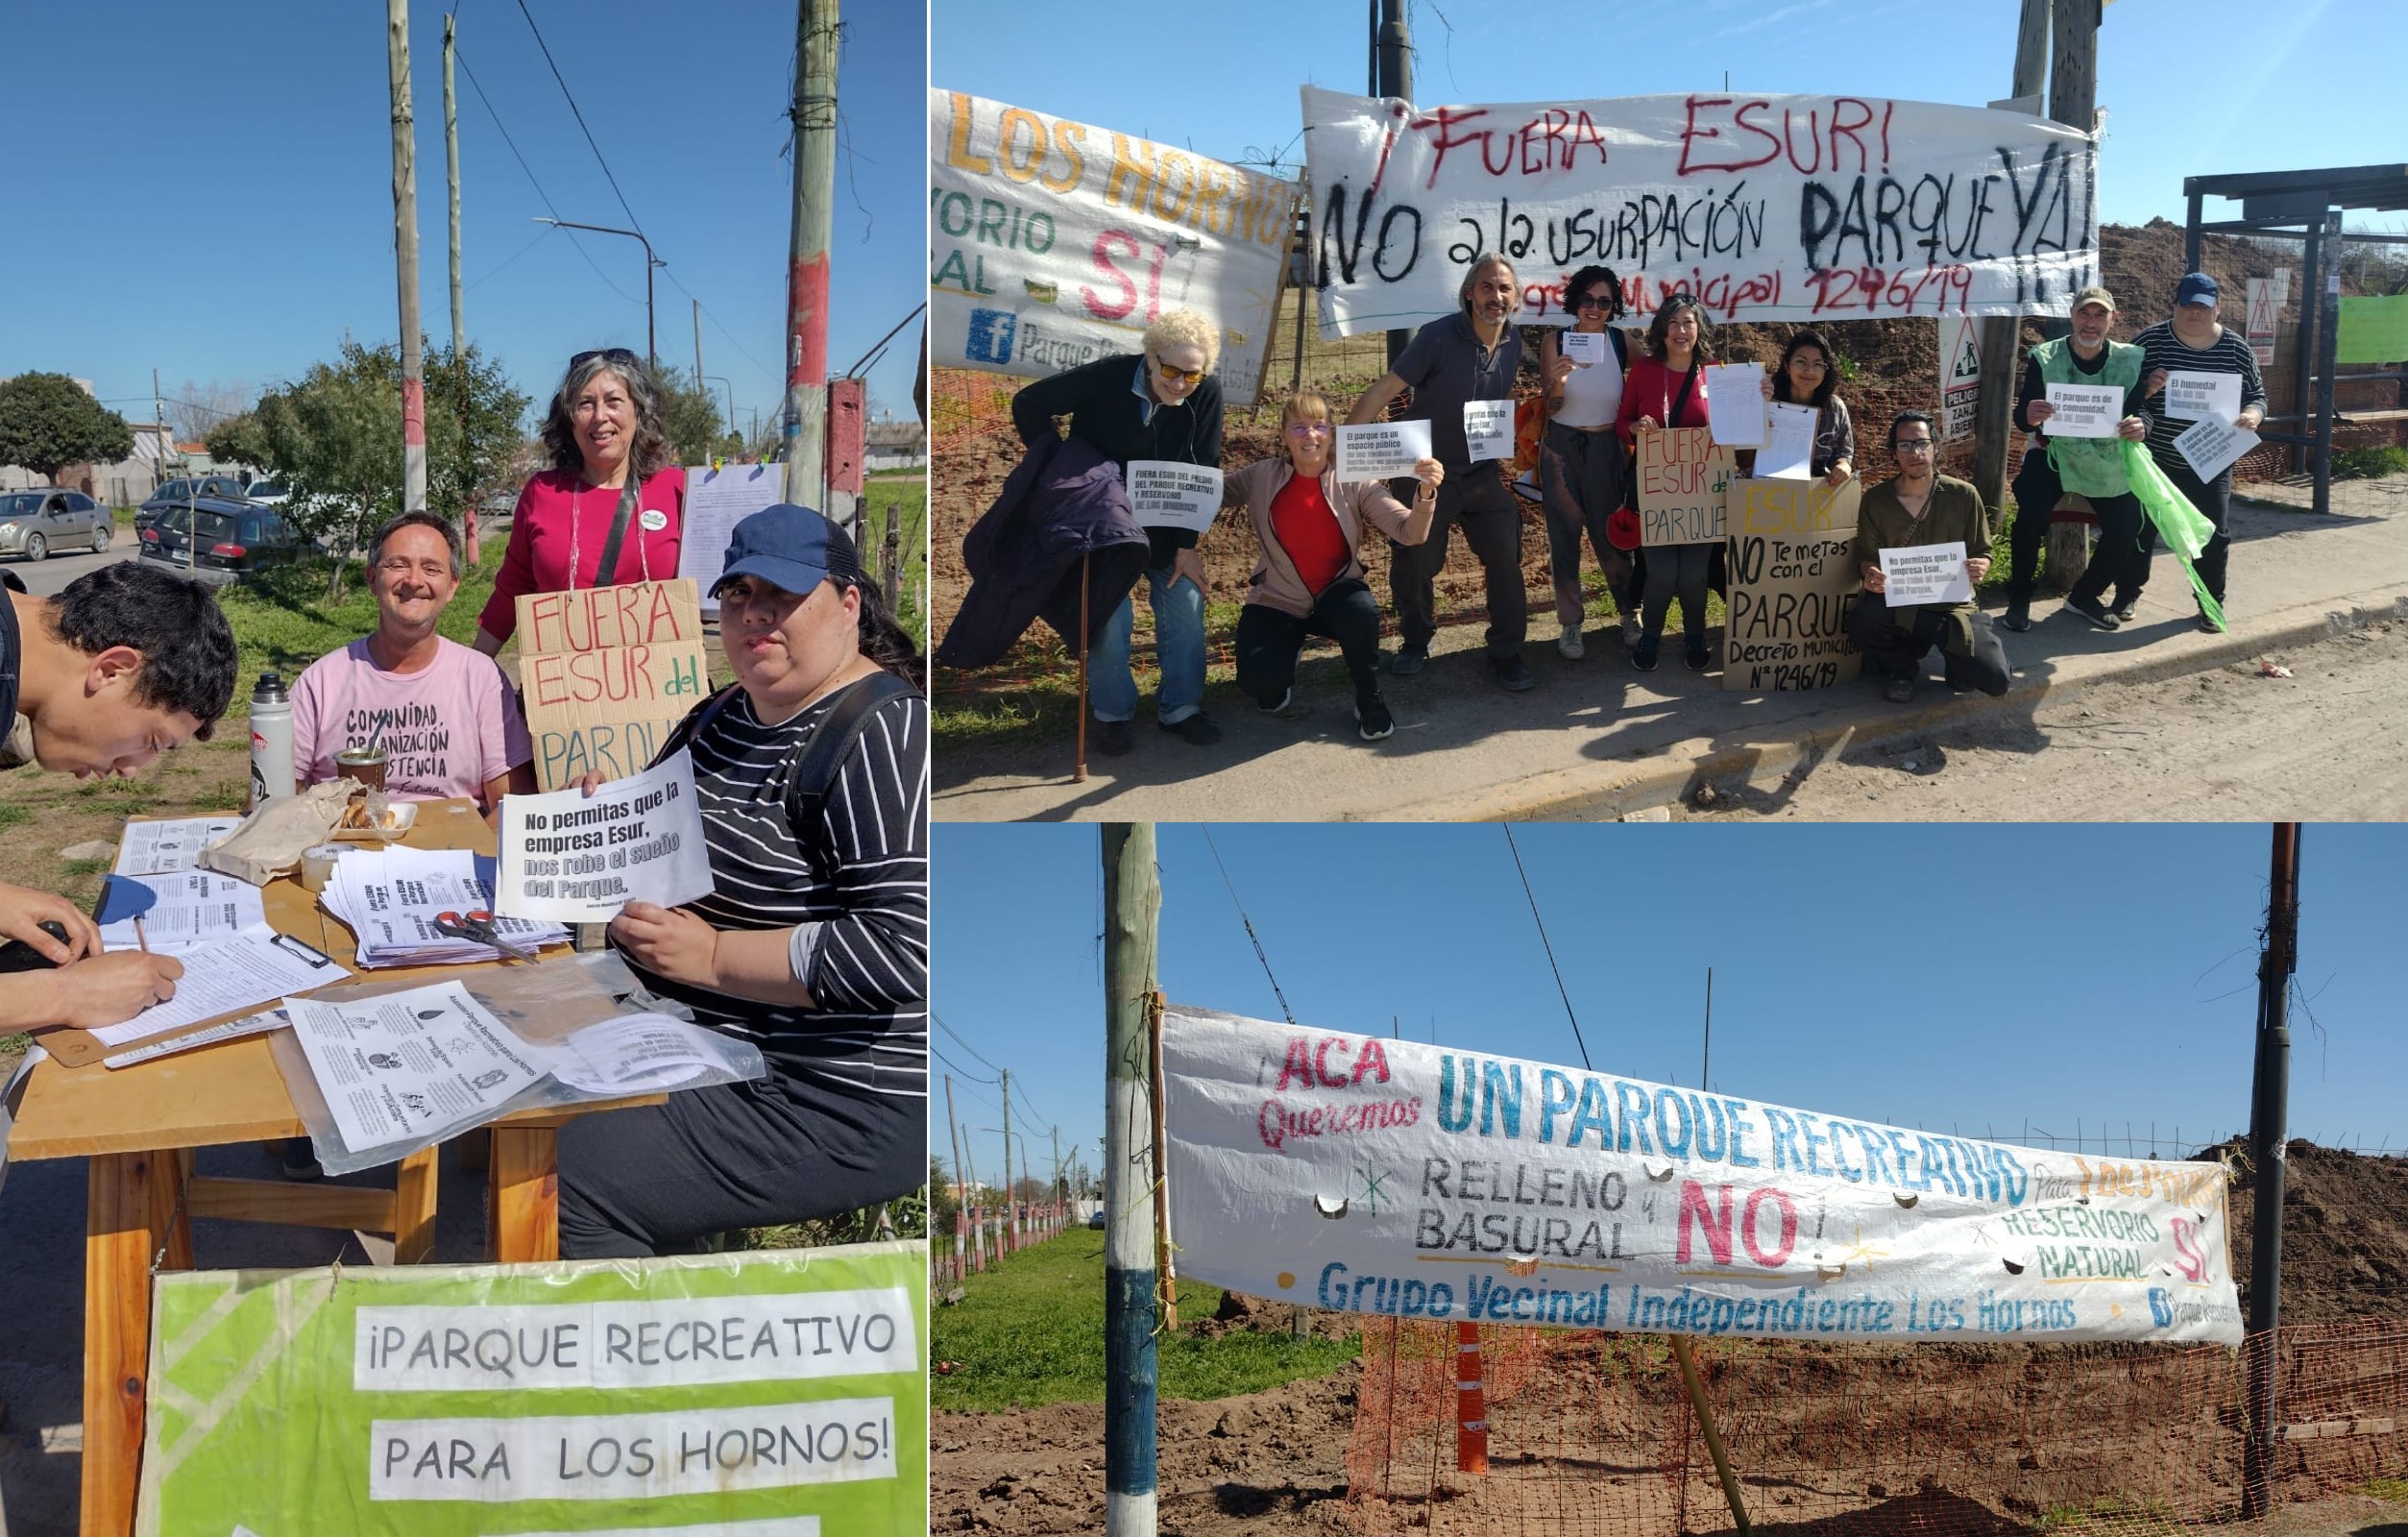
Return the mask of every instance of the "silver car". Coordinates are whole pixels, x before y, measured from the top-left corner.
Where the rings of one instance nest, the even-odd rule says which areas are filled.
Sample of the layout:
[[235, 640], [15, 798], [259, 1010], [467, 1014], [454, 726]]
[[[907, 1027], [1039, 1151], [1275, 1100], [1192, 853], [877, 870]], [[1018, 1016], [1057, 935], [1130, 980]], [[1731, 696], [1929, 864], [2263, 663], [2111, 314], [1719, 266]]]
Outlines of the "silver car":
[[108, 547], [114, 530], [111, 511], [81, 492], [53, 488], [0, 494], [0, 556], [19, 555], [30, 561], [43, 561], [52, 550], [66, 549], [104, 551]]

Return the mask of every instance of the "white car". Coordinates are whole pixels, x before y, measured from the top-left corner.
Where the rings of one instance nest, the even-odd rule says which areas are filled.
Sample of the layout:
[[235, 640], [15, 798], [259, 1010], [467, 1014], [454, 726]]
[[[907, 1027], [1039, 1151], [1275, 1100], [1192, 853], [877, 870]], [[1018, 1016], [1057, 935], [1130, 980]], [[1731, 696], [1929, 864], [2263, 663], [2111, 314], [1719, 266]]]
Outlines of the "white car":
[[271, 506], [282, 506], [290, 500], [289, 490], [280, 482], [266, 478], [261, 478], [251, 483], [244, 493], [245, 500], [258, 505]]

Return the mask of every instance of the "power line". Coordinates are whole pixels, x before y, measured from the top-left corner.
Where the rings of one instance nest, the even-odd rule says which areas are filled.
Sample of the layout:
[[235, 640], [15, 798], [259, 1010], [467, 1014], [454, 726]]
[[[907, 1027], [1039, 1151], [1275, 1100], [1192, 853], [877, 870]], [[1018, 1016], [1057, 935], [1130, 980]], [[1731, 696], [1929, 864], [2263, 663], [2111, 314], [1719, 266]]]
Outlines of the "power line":
[[526, 21], [578, 125], [628, 219], [639, 233], [643, 233], [641, 225], [620, 187], [582, 115], [524, 0], [518, 0], [518, 6]]
[[940, 1048], [932, 1045], [930, 1049], [934, 1056], [946, 1066], [968, 1081], [988, 1084], [999, 1083], [998, 1079], [983, 1077], [970, 1072], [960, 1064], [951, 1061]]
[[1509, 823], [1503, 824], [1518, 873], [1520, 877], [1544, 948], [1546, 954], [1586, 1067], [1593, 1066], [1569, 999], [1558, 967], [1538, 908]]
[[[455, 44], [452, 57], [468, 79], [481, 103], [548, 213], [558, 219], [558, 210], [532, 171], [523, 153], [519, 150], [462, 53]], [[602, 282], [630, 305], [640, 302], [613, 281], [572, 232], [572, 244]]]
[[1239, 898], [1211, 836], [1210, 828], [1206, 825], [1204, 832], [1208, 847], [1222, 875], [1247, 933], [1288, 1023], [1295, 1027], [1297, 1021], [1274, 975], [1263, 946]]
[[985, 1065], [998, 1073], [1005, 1071], [1002, 1067], [985, 1057], [964, 1037], [932, 1009], [931, 1017], [964, 1050]]

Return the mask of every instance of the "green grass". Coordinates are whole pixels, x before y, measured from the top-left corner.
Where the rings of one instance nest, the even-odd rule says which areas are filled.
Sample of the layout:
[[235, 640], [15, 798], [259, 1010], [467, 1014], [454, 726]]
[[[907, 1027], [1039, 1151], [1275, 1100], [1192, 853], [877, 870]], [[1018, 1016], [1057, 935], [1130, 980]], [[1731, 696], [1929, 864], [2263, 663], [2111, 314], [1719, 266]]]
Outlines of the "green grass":
[[[330, 604], [325, 598], [330, 561], [321, 558], [274, 569], [219, 590], [219, 603], [233, 630], [239, 650], [237, 709], [245, 707], [251, 684], [262, 671], [277, 670], [289, 681], [313, 661], [375, 631], [379, 616], [356, 560], [346, 573], [342, 596]], [[439, 633], [461, 644], [473, 644], [477, 617], [491, 594], [506, 542], [499, 537], [484, 541], [481, 564], [467, 574], [438, 622]]]
[[[1104, 1396], [1104, 1232], [1076, 1227], [967, 1279], [964, 1302], [934, 1310], [931, 1359], [957, 1363], [952, 1371], [932, 1378], [932, 1404], [940, 1409], [991, 1411], [1066, 1402], [1100, 1402]], [[1288, 1333], [1238, 1330], [1207, 1340], [1185, 1327], [1156, 1342], [1160, 1395], [1166, 1398], [1207, 1400], [1262, 1391], [1287, 1381], [1324, 1375], [1357, 1355], [1360, 1336], [1292, 1338]], [[1219, 1289], [1182, 1279], [1178, 1306], [1182, 1321], [1211, 1317], [1221, 1302]]]
[[2389, 1476], [2377, 1476], [2361, 1487], [2361, 1493], [2391, 1502], [2408, 1502], [2408, 1478]]
[[886, 530], [890, 520], [895, 524], [905, 560], [898, 618], [924, 652], [928, 648], [927, 484], [924, 476], [915, 475], [867, 479], [863, 500], [863, 562], [871, 572], [883, 572]]
[[2377, 478], [2408, 471], [2408, 448], [2390, 446], [2344, 451], [2333, 454], [2331, 472], [2333, 479]]
[[32, 820], [35, 815], [31, 807], [12, 802], [0, 803], [0, 829], [5, 829]]

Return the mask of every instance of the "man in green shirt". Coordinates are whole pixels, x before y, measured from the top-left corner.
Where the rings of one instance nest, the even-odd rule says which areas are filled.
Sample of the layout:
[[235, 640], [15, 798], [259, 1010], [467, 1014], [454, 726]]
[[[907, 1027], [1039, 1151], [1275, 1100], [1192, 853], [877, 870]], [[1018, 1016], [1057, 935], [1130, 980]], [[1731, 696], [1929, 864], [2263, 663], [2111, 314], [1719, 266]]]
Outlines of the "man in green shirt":
[[2008, 664], [1989, 621], [1969, 598], [1892, 606], [1885, 596], [1882, 551], [1959, 543], [1964, 550], [1962, 570], [1970, 585], [1978, 585], [1988, 570], [1993, 523], [1972, 484], [1937, 474], [1932, 415], [1908, 410], [1893, 421], [1888, 441], [1899, 471], [1894, 478], [1870, 487], [1861, 500], [1853, 554], [1866, 587], [1847, 620], [1848, 632], [1864, 655], [1866, 673], [1884, 680], [1886, 698], [1902, 703], [1911, 700], [1924, 658], [1935, 644], [1943, 654], [1944, 677], [1953, 689], [1978, 688], [1995, 697], [2008, 689]]

